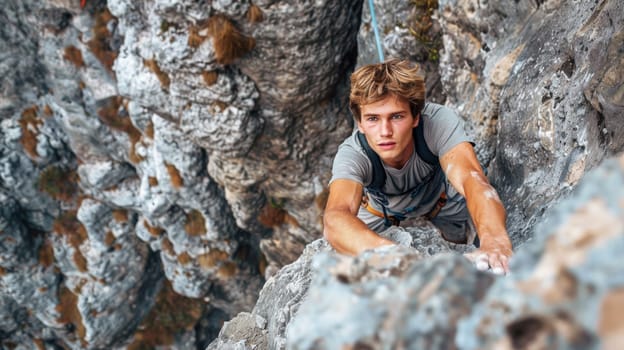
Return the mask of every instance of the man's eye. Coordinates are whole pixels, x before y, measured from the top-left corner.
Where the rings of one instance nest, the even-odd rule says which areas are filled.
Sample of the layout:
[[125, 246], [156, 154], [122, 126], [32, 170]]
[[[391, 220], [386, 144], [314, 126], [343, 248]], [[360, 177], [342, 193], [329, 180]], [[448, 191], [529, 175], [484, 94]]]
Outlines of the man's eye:
[[366, 120], [370, 122], [373, 122], [378, 120], [378, 117], [367, 117]]
[[396, 114], [391, 117], [394, 119], [399, 119], [403, 118], [403, 115], [399, 114]]

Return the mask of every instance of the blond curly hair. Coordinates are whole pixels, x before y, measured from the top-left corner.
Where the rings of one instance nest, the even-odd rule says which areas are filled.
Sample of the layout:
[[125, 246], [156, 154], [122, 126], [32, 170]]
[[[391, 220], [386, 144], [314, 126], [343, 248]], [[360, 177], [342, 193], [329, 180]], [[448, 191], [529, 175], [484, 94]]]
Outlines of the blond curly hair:
[[361, 106], [379, 101], [385, 98], [389, 95], [395, 95], [408, 100], [411, 107], [411, 112], [414, 117], [418, 116], [424, 106], [425, 100], [425, 84], [424, 77], [419, 66], [406, 60], [391, 59], [382, 63], [371, 64], [360, 67], [351, 75], [350, 108], [356, 120], [361, 122]]

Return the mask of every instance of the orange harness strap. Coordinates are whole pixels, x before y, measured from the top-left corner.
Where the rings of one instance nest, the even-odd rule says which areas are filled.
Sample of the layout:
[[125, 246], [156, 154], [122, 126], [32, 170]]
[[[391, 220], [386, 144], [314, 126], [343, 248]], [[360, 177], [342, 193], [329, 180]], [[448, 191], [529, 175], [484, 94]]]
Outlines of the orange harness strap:
[[[434, 217], [438, 215], [441, 210], [447, 202], [447, 197], [446, 192], [442, 192], [438, 200], [435, 205], [430, 212], [424, 216], [429, 220], [433, 219]], [[374, 215], [381, 218], [385, 218], [384, 214], [371, 206], [366, 196], [363, 196], [361, 206]], [[391, 223], [392, 225], [397, 226], [400, 224], [400, 220], [399, 220], [394, 216], [387, 216], [387, 218]]]
[[447, 197], [446, 192], [442, 192], [440, 196], [440, 197], [435, 205], [429, 213], [425, 215], [426, 218], [430, 220], [437, 216], [438, 214], [447, 202]]
[[[379, 217], [382, 218], [386, 218], [383, 213], [379, 211], [372, 207], [368, 201], [368, 200], [362, 202], [362, 206], [368, 211], [374, 215]], [[387, 218], [393, 226], [399, 226], [400, 222], [395, 216], [387, 216]]]

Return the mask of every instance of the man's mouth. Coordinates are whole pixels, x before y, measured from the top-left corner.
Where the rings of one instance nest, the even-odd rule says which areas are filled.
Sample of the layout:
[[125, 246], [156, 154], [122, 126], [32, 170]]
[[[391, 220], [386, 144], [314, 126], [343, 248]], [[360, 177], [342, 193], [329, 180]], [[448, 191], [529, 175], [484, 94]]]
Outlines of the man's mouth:
[[381, 142], [383, 143], [378, 143], [378, 147], [383, 150], [389, 150], [394, 148], [396, 144], [395, 142]]

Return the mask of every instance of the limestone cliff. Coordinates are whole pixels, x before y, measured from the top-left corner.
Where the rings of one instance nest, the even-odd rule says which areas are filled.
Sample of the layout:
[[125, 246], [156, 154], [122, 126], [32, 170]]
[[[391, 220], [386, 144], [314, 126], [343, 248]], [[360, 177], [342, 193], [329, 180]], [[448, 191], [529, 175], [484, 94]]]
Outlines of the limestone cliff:
[[[276, 281], [288, 279], [301, 264], [317, 272], [317, 285], [335, 284], [328, 272], [341, 258], [329, 256], [314, 266], [312, 256], [324, 249], [321, 218], [334, 153], [353, 125], [347, 106], [348, 78], [355, 65], [376, 61], [369, 8], [362, 1], [196, 0], [22, 0], [7, 0], [0, 10], [0, 93], [0, 339], [4, 348], [152, 348], [163, 345], [184, 349], [233, 346], [226, 326], [214, 342], [223, 321], [235, 317], [255, 332], [254, 338], [269, 348], [303, 347], [317, 335], [298, 332], [305, 317], [292, 321], [296, 309], [311, 310], [303, 300], [316, 297], [307, 287], [315, 274], [305, 272], [296, 288], [282, 288]], [[428, 98], [454, 107], [466, 120], [471, 134], [478, 140], [477, 152], [508, 208], [510, 233], [517, 248], [532, 236], [545, 211], [568, 195], [587, 171], [624, 148], [623, 87], [624, 3], [620, 1], [491, 1], [463, 0], [413, 1], [375, 0], [384, 53], [421, 63], [427, 73]], [[433, 288], [420, 283], [425, 276], [457, 270], [465, 289], [480, 294], [457, 301], [464, 306], [482, 299], [493, 277], [477, 275], [460, 258], [427, 257], [437, 252], [461, 249], [436, 241], [430, 230], [412, 229], [415, 238], [401, 231], [397, 237], [418, 248], [381, 263], [364, 257], [354, 264], [361, 271], [336, 297], [361, 287], [366, 295], [396, 296], [386, 289], [405, 290], [405, 297], [446, 286], [454, 290], [459, 281], [443, 279]], [[422, 332], [438, 340], [458, 332], [457, 342], [467, 349], [482, 346], [460, 336], [482, 323], [462, 305], [451, 317], [466, 319], [453, 328]], [[397, 278], [362, 287], [357, 285], [378, 267]], [[547, 314], [520, 325], [561, 325], [558, 314]], [[374, 332], [350, 338], [375, 347]], [[501, 331], [492, 329], [481, 342], [492, 345]], [[497, 288], [518, 290], [511, 278]], [[617, 292], [606, 306], [621, 306]], [[364, 300], [362, 306], [388, 313]], [[359, 317], [356, 309], [340, 317]], [[520, 254], [516, 264], [531, 263]]]
[[[547, 213], [548, 219], [538, 226], [533, 238], [517, 249], [509, 275], [504, 277], [478, 271], [458, 252], [460, 247], [445, 243], [434, 230], [393, 228], [391, 234], [403, 237], [401, 246], [368, 251], [353, 259], [334, 253], [323, 239], [313, 242], [296, 262], [285, 267], [266, 282], [254, 311], [240, 314], [225, 324], [218, 337], [208, 349], [423, 349], [620, 349], [622, 342], [624, 319], [621, 313], [624, 303], [622, 291], [624, 280], [618, 272], [622, 261], [616, 257], [624, 246], [624, 156], [608, 161], [584, 178], [572, 196]], [[607, 184], [613, 191], [606, 192], [601, 188]]]

